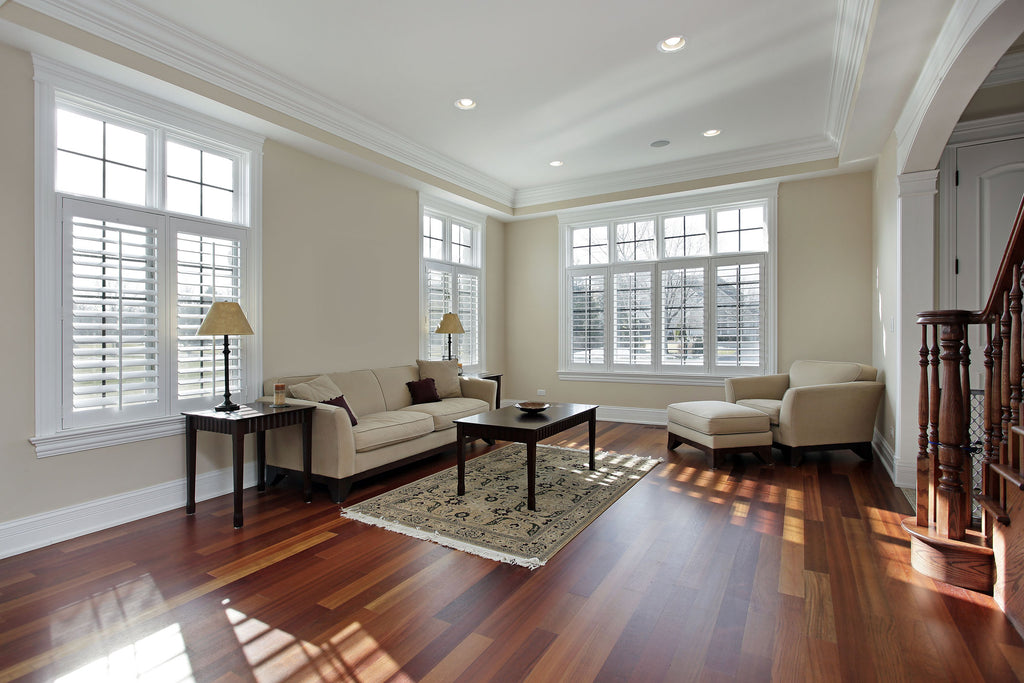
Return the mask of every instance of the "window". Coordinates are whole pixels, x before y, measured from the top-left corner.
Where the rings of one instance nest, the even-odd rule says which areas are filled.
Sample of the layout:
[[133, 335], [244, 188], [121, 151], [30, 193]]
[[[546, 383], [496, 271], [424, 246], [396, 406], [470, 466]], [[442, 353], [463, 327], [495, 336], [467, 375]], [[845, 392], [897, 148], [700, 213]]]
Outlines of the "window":
[[421, 313], [423, 324], [421, 331], [421, 356], [425, 359], [448, 359], [448, 335], [434, 333], [445, 313], [457, 313], [465, 333], [451, 335], [451, 355], [459, 360], [465, 372], [483, 371], [483, 235], [484, 217], [468, 214], [463, 209], [424, 196], [421, 200], [421, 292]]
[[564, 379], [586, 379], [678, 383], [719, 383], [722, 376], [771, 372], [774, 368], [773, 256], [775, 209], [775, 190], [759, 190], [653, 203], [629, 208], [631, 213], [617, 216], [592, 211], [574, 212], [560, 217], [564, 245], [560, 376]]
[[[36, 244], [37, 359], [36, 454], [43, 456], [182, 432], [181, 410], [211, 408], [224, 392], [223, 341], [195, 334], [213, 300], [238, 301], [259, 331], [259, 162], [261, 139], [36, 56], [38, 166]], [[253, 400], [259, 387], [259, 335], [230, 338], [229, 386], [235, 400]]]

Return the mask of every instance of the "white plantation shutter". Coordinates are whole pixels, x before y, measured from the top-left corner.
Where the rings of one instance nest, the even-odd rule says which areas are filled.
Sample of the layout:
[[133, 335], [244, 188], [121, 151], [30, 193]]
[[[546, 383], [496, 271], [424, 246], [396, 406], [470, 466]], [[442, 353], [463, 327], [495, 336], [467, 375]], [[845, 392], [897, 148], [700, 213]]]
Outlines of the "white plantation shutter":
[[705, 269], [701, 267], [662, 270], [661, 288], [662, 314], [661, 345], [661, 361], [664, 366], [704, 366], [704, 351]]
[[63, 226], [66, 258], [70, 260], [64, 295], [64, 329], [66, 354], [64, 358], [65, 390], [63, 420], [66, 427], [89, 425], [107, 421], [113, 412], [141, 417], [155, 412], [159, 400], [158, 261], [156, 217], [145, 212], [110, 208], [85, 202], [69, 201], [64, 204]]
[[635, 366], [646, 366], [652, 364], [652, 275], [650, 271], [614, 273], [614, 363]]
[[716, 306], [716, 365], [724, 367], [748, 367], [761, 365], [761, 311], [762, 269], [760, 263], [750, 263], [738, 263], [717, 266], [715, 288]]
[[[196, 336], [197, 331], [214, 300], [241, 302], [241, 240], [178, 231], [176, 276], [177, 396], [179, 401], [202, 397], [210, 398], [224, 394], [223, 337]], [[241, 392], [240, 380], [243, 361], [239, 335], [229, 335], [229, 389], [232, 394]]]
[[480, 362], [479, 334], [480, 304], [480, 278], [476, 273], [456, 272], [457, 285], [456, 312], [465, 330], [465, 334], [453, 335], [453, 349], [457, 348], [456, 355], [460, 362], [465, 366], [477, 366]]
[[[452, 297], [452, 290], [451, 286], [452, 274], [449, 270], [445, 270], [427, 266], [424, 286], [425, 306], [427, 321], [427, 332], [426, 337], [428, 344], [427, 359], [441, 359], [447, 357], [447, 335], [434, 334], [444, 314], [453, 311], [451, 307]], [[455, 341], [453, 337], [453, 354]]]
[[572, 275], [571, 286], [571, 305], [570, 359], [573, 364], [590, 365], [603, 365], [605, 361], [604, 347], [605, 343], [605, 276], [601, 274]]

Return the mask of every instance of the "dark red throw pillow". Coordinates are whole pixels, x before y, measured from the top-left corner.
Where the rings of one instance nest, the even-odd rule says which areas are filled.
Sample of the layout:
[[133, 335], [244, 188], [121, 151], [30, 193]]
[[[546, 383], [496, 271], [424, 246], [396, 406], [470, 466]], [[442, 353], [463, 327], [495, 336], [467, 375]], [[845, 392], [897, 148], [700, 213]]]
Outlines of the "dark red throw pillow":
[[406, 382], [411, 394], [413, 404], [419, 404], [433, 402], [438, 402], [441, 400], [436, 389], [434, 378], [425, 378], [421, 380]]
[[354, 426], [358, 424], [357, 418], [345, 399], [344, 395], [339, 396], [328, 400], [321, 401], [321, 403], [342, 408], [347, 412], [351, 422], [351, 425]]

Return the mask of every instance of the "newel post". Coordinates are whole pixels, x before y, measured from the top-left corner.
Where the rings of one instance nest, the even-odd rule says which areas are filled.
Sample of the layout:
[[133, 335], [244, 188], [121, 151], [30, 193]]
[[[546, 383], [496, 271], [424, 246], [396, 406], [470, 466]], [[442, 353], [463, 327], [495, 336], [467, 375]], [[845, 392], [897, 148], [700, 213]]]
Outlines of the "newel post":
[[[937, 535], [951, 539], [962, 540], [970, 523], [967, 491], [964, 485], [965, 453], [969, 447], [967, 429], [967, 402], [962, 365], [965, 359], [966, 332], [972, 313], [965, 311], [933, 311], [920, 314], [918, 324], [936, 326], [939, 338], [941, 371], [934, 376], [941, 384], [941, 390], [936, 392], [937, 386], [931, 386], [927, 397], [922, 391], [921, 402], [924, 406], [938, 397], [938, 418], [937, 431], [932, 430], [937, 438], [932, 445], [936, 456], [937, 472], [932, 472], [933, 481], [937, 478], [932, 519]], [[936, 406], [932, 403], [930, 412], [934, 415]]]

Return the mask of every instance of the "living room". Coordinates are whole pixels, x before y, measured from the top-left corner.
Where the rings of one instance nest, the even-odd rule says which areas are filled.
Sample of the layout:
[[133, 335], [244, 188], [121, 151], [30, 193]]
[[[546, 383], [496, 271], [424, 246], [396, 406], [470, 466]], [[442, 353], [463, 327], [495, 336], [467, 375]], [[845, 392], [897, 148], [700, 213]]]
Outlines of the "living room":
[[[207, 117], [233, 109], [235, 121], [259, 121], [260, 128], [281, 131], [262, 142], [260, 304], [246, 313], [259, 332], [259, 366], [251, 391], [273, 377], [411, 363], [422, 356], [421, 265], [421, 216], [425, 202], [468, 203], [483, 222], [482, 369], [501, 370], [503, 399], [546, 400], [601, 405], [601, 421], [663, 426], [665, 406], [681, 401], [722, 399], [722, 384], [570, 379], [559, 352], [562, 227], [559, 215], [625, 199], [642, 203], [666, 195], [692, 196], [739, 184], [756, 187], [775, 203], [773, 356], [763, 370], [783, 372], [797, 359], [856, 360], [879, 368], [887, 387], [875, 432], [876, 458], [894, 483], [912, 488], [917, 445], [917, 311], [934, 308], [935, 269], [917, 254], [938, 254], [932, 194], [901, 191], [913, 173], [933, 170], [959, 115], [998, 59], [1024, 29], [1024, 19], [1011, 3], [992, 2], [973, 11], [960, 1], [924, 13], [933, 46], [948, 21], [971, 27], [944, 79], [939, 78], [911, 132], [895, 126], [929, 60], [925, 49], [893, 112], [876, 159], [841, 161], [839, 151], [828, 159], [715, 175], [621, 193], [610, 191], [552, 206], [538, 202], [524, 211], [387, 157], [217, 85], [46, 13], [46, 3], [1, 2], [0, 101], [0, 193], [7, 247], [1, 254], [0, 280], [11, 293], [3, 302], [11, 321], [22, 320], [22, 333], [8, 336], [3, 366], [8, 383], [21, 388], [18, 401], [8, 400], [2, 419], [5, 435], [0, 539], [5, 557], [159, 513], [180, 514], [185, 483], [181, 426], [166, 435], [40, 457], [32, 441], [39, 438], [42, 340], [36, 339], [39, 280], [36, 237], [36, 69], [32, 52], [86, 70], [100, 62], [113, 64], [129, 85], [162, 93], [182, 92], [182, 102], [200, 96], [209, 103]], [[199, 435], [200, 500], [220, 498], [231, 490], [231, 446], [218, 435]], [[897, 27], [876, 26], [876, 40], [898, 36], [900, 15], [883, 2], [878, 11]], [[638, 428], [627, 438], [642, 443], [651, 433]], [[881, 68], [884, 59], [875, 55], [863, 68]], [[663, 429], [656, 431], [663, 452]], [[992, 105], [989, 114], [1006, 112]]]

